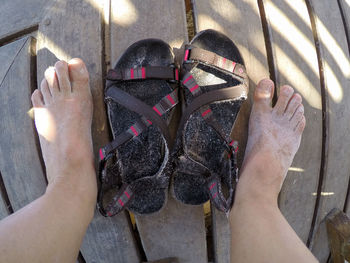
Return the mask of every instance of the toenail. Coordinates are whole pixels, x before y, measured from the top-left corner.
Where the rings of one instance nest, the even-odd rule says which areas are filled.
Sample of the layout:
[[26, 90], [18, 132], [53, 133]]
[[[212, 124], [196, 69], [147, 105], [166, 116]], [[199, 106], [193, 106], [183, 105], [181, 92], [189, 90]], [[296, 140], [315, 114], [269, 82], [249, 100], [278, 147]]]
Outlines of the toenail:
[[292, 87], [288, 86], [283, 86], [282, 89], [282, 93], [286, 95], [288, 95], [292, 93], [294, 92], [292, 91], [294, 91]]
[[64, 63], [61, 61], [57, 61], [55, 64], [55, 68], [63, 68], [64, 67]]
[[261, 91], [267, 94], [270, 94], [272, 89], [272, 87], [271, 83], [266, 83], [262, 85], [260, 85]]
[[300, 95], [298, 94], [296, 94], [293, 99], [297, 102], [300, 103], [302, 102], [302, 99]]

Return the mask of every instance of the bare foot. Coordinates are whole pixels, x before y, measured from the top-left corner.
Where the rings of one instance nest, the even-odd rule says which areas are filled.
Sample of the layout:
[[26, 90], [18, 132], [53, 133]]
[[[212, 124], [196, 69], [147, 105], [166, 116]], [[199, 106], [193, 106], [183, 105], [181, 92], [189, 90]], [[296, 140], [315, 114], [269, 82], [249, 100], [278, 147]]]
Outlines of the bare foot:
[[280, 95], [274, 108], [270, 107], [274, 89], [274, 85], [272, 81], [268, 79], [264, 79], [258, 85], [255, 91], [253, 105], [249, 125], [249, 132], [248, 141], [243, 164], [240, 182], [238, 183], [237, 196], [241, 193], [252, 189], [259, 195], [268, 192], [267, 195], [276, 200], [287, 172], [300, 145], [301, 136], [305, 126], [304, 108], [302, 104], [302, 99], [299, 94], [295, 94], [293, 89], [289, 86], [281, 86]]
[[45, 72], [45, 78], [41, 81], [40, 89], [34, 91], [32, 95], [32, 101], [34, 108], [34, 114], [36, 127], [39, 135], [42, 152], [46, 167], [48, 181], [49, 183], [48, 190], [59, 185], [75, 193], [79, 193], [84, 192], [92, 201], [95, 197], [96, 193], [96, 180], [93, 162], [93, 156], [91, 132], [92, 112], [92, 99], [89, 84], [89, 77], [88, 72], [82, 60], [78, 59], [73, 59], [68, 62], [62, 61], [58, 61], [55, 66], [48, 68]]

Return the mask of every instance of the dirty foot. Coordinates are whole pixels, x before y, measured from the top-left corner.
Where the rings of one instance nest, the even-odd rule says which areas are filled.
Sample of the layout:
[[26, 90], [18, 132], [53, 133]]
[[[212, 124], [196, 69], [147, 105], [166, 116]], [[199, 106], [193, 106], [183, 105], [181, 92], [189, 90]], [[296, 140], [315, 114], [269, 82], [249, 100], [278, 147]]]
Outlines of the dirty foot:
[[246, 198], [251, 195], [254, 198], [265, 198], [277, 204], [277, 197], [287, 172], [300, 145], [301, 138], [305, 125], [304, 108], [302, 104], [302, 99], [299, 94], [295, 94], [293, 89], [289, 86], [282, 86], [278, 100], [274, 108], [270, 107], [274, 89], [274, 85], [272, 81], [268, 79], [264, 79], [258, 85], [255, 91], [253, 105], [249, 123], [249, 130], [248, 141], [244, 161], [242, 167], [241, 177], [237, 187], [237, 199]]
[[82, 60], [78, 59], [73, 59], [68, 62], [62, 61], [58, 61], [55, 66], [48, 68], [45, 72], [45, 77], [42, 81], [39, 89], [34, 91], [32, 95], [32, 101], [34, 108], [34, 115], [36, 128], [39, 135], [40, 143], [46, 168], [47, 177], [49, 185], [47, 191], [53, 188], [64, 188], [67, 192], [82, 194], [92, 200], [95, 200], [96, 190], [96, 180], [93, 162], [93, 156], [91, 132], [92, 112], [92, 99], [89, 84], [89, 77], [88, 72]]

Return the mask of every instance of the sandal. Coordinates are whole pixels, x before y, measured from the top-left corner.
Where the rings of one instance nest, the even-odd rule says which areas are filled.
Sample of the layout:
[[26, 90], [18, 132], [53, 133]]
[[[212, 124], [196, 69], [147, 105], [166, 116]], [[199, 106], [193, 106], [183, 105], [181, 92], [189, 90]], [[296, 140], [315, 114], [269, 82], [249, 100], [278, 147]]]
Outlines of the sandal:
[[126, 208], [136, 214], [149, 214], [159, 211], [166, 203], [170, 172], [169, 152], [172, 142], [168, 127], [174, 114], [174, 109], [178, 102], [178, 70], [174, 62], [174, 55], [170, 46], [161, 40], [155, 39], [145, 39], [137, 42], [130, 46], [118, 60], [115, 67], [108, 72], [105, 93], [105, 101], [107, 105], [108, 117], [114, 140], [100, 150], [99, 176], [100, 180], [100, 187], [98, 197], [98, 208], [103, 216], [113, 216]]
[[205, 30], [196, 35], [190, 44], [186, 46], [182, 72], [182, 91], [186, 107], [183, 112], [177, 135], [176, 144], [174, 151], [175, 165], [176, 169], [172, 177], [171, 192], [176, 199], [186, 204], [198, 205], [204, 203], [210, 199], [213, 205], [218, 209], [224, 212], [228, 212], [233, 204], [234, 191], [238, 178], [237, 157], [238, 143], [230, 137], [235, 121], [242, 103], [247, 98], [249, 81], [246, 72], [243, 61], [238, 49], [228, 37], [214, 30]]

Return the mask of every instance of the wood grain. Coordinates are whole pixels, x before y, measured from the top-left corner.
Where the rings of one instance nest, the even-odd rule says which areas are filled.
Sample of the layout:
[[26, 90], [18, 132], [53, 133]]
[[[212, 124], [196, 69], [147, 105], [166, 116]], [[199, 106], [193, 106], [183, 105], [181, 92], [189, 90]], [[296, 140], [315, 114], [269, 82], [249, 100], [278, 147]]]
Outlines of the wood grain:
[[[239, 163], [241, 164], [243, 159], [248, 131], [248, 124], [252, 101], [253, 93], [257, 84], [260, 80], [269, 76], [264, 36], [261, 23], [257, 1], [251, 0], [240, 1], [226, 0], [204, 1], [194, 1], [194, 14], [198, 32], [209, 28], [217, 30], [225, 34], [232, 39], [242, 54], [250, 80], [250, 89], [248, 99], [243, 105], [235, 125], [233, 137], [239, 141]], [[212, 208], [212, 216], [215, 258], [216, 262], [230, 262], [230, 233], [228, 219], [224, 214]]]
[[[107, 121], [103, 99], [102, 58], [102, 15], [103, 7], [99, 1], [71, 0], [58, 1], [49, 11], [39, 26], [38, 39], [38, 72], [37, 76], [40, 81], [43, 77], [44, 71], [48, 66], [52, 66], [58, 59], [68, 60], [74, 57], [80, 57], [86, 63], [90, 76], [90, 85], [93, 97], [94, 106], [92, 131], [94, 148], [96, 160], [98, 160], [98, 149], [109, 141], [109, 136], [107, 128]], [[139, 254], [135, 244], [132, 231], [130, 227], [127, 215], [123, 213], [110, 219], [106, 219], [96, 212], [93, 220], [88, 229], [82, 245], [81, 251], [84, 257], [87, 262], [140, 262]]]
[[14, 42], [9, 45], [5, 45], [1, 47], [0, 48], [0, 60], [2, 64], [0, 68], [0, 82], [1, 84], [3, 80], [11, 65], [14, 61], [19, 52], [24, 44], [26, 40], [26, 38], [22, 38]]
[[7, 215], [8, 217], [8, 212], [6, 208], [6, 204], [0, 192], [0, 220], [6, 217]]
[[9, 1], [2, 1], [0, 11], [0, 39], [15, 34], [33, 26], [39, 23], [51, 5], [56, 1], [52, 0], [33, 0], [29, 1], [15, 0]]
[[277, 86], [288, 84], [294, 87], [296, 92], [300, 93], [303, 98], [303, 102], [305, 111], [305, 116], [307, 124], [303, 134], [301, 144], [287, 175], [280, 194], [279, 203], [280, 208], [287, 220], [302, 240], [307, 241], [312, 221], [316, 198], [317, 188], [320, 171], [320, 167], [322, 148], [322, 110], [321, 93], [318, 62], [314, 42], [308, 11], [304, 1], [298, 0], [285, 0], [281, 1], [273, 0], [263, 0], [270, 33], [275, 67], [276, 68]]
[[0, 198], [0, 220], [4, 218], [8, 215], [7, 211], [5, 207], [5, 205], [1, 197]]
[[329, 251], [326, 232], [322, 228], [321, 222], [330, 211], [335, 207], [343, 209], [348, 187], [350, 162], [345, 156], [350, 156], [350, 140], [345, 139], [349, 136], [350, 130], [350, 115], [348, 114], [350, 110], [350, 64], [348, 46], [340, 10], [336, 3], [332, 8], [324, 8], [328, 1], [324, 0], [311, 0], [310, 2], [313, 8], [316, 25], [316, 29], [320, 44], [319, 46], [320, 50], [326, 91], [325, 96], [327, 107], [328, 122], [327, 129], [327, 144], [325, 158], [324, 175], [316, 221], [313, 239], [311, 241], [311, 246], [312, 251], [321, 262], [326, 262], [329, 255]]
[[[175, 200], [169, 196], [167, 206], [159, 213], [148, 216], [137, 217], [137, 224], [139, 232], [141, 236], [143, 246], [148, 260], [152, 260], [166, 258], [170, 257], [177, 258], [178, 262], [207, 262], [205, 232], [204, 220], [202, 206], [198, 209], [188, 205], [185, 205]], [[196, 247], [196, 251], [192, 249]]]
[[46, 188], [46, 184], [39, 155], [38, 156], [37, 139], [34, 130], [34, 125], [33, 120], [29, 117], [28, 112], [32, 107], [30, 99], [33, 81], [33, 62], [32, 57], [34, 54], [32, 48], [34, 44], [33, 39], [29, 37], [24, 40], [19, 40], [21, 44], [15, 43], [8, 44], [14, 48], [9, 52], [16, 55], [0, 85], [0, 132], [0, 169], [10, 202], [14, 211], [18, 210], [37, 198], [43, 194]]
[[[182, 56], [182, 47], [184, 42], [188, 41], [185, 12], [184, 1], [178, 1], [166, 0], [162, 1], [150, 0], [117, 0], [112, 2], [111, 9], [111, 19], [110, 23], [111, 27], [111, 61], [113, 66], [117, 59], [128, 46], [139, 40], [147, 38], [158, 38], [163, 40], [173, 47], [176, 55]], [[170, 199], [163, 211], [155, 215], [142, 217], [136, 216], [136, 221], [139, 231], [142, 243], [148, 260], [157, 260], [166, 257], [175, 257], [181, 259], [180, 262], [207, 262], [207, 257], [204, 220], [203, 207], [187, 207], [176, 202]]]

